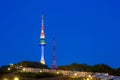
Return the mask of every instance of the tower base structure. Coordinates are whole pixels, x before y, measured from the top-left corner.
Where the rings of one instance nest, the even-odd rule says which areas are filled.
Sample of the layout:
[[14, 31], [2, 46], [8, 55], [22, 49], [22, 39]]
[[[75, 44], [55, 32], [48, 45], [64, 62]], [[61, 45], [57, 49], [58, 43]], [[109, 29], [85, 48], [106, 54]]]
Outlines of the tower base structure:
[[57, 68], [57, 67], [54, 63], [52, 66], [53, 71], [54, 70], [58, 69]]
[[40, 60], [41, 65], [42, 64], [45, 64], [45, 60]]

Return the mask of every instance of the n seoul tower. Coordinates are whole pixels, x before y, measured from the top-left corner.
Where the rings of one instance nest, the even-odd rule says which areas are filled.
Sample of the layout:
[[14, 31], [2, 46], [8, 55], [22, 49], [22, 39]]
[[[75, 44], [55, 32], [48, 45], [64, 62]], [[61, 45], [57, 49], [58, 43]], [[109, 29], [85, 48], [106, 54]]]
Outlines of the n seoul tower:
[[39, 46], [41, 46], [41, 58], [40, 63], [45, 64], [44, 55], [44, 48], [46, 44], [45, 36], [44, 31], [44, 16], [42, 16], [42, 23], [41, 30], [40, 39]]

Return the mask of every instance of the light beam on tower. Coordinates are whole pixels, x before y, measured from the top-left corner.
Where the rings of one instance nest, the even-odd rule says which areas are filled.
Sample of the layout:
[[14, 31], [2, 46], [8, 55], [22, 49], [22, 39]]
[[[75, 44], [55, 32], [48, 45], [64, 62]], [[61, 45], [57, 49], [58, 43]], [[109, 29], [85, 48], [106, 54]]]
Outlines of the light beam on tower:
[[44, 16], [42, 16], [42, 24], [41, 29], [40, 40], [39, 44], [41, 47], [41, 58], [40, 63], [45, 64], [44, 55], [44, 48], [46, 44], [45, 36], [44, 31]]

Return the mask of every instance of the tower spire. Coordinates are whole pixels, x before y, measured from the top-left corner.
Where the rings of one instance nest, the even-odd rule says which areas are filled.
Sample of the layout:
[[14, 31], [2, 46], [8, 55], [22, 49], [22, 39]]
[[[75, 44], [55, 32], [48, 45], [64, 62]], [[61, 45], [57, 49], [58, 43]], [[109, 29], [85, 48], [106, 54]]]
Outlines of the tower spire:
[[44, 31], [44, 16], [42, 14], [42, 23], [41, 27], [42, 25], [41, 29], [41, 33], [40, 38], [45, 38]]
[[44, 16], [42, 14], [42, 22], [41, 29], [40, 40], [39, 44], [41, 47], [41, 58], [40, 63], [45, 64], [44, 55], [44, 48], [46, 44], [45, 36], [44, 31]]
[[44, 16], [42, 14], [42, 26], [44, 26]]

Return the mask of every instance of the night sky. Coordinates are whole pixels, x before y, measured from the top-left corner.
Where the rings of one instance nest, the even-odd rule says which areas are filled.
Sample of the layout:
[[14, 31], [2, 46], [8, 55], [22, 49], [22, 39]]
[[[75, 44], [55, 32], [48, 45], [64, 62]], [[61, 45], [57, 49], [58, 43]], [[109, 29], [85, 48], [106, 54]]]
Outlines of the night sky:
[[41, 57], [41, 50], [40, 46], [38, 46], [40, 31], [41, 33], [41, 17], [42, 13], [44, 16], [45, 22], [45, 30], [46, 40], [47, 44], [45, 48], [45, 58], [46, 62], [49, 66], [49, 68], [52, 64], [52, 58], [53, 52], [52, 48], [53, 40], [52, 42], [53, 35], [55, 35], [56, 41], [56, 49], [57, 65], [65, 65], [70, 64], [74, 62], [82, 64], [83, 63], [91, 65], [100, 64], [104, 63], [112, 67], [116, 68], [120, 67], [120, 5], [120, 1], [118, 0], [1, 0], [0, 3], [0, 66], [5, 65], [12, 63], [15, 63], [26, 60], [39, 62]]

